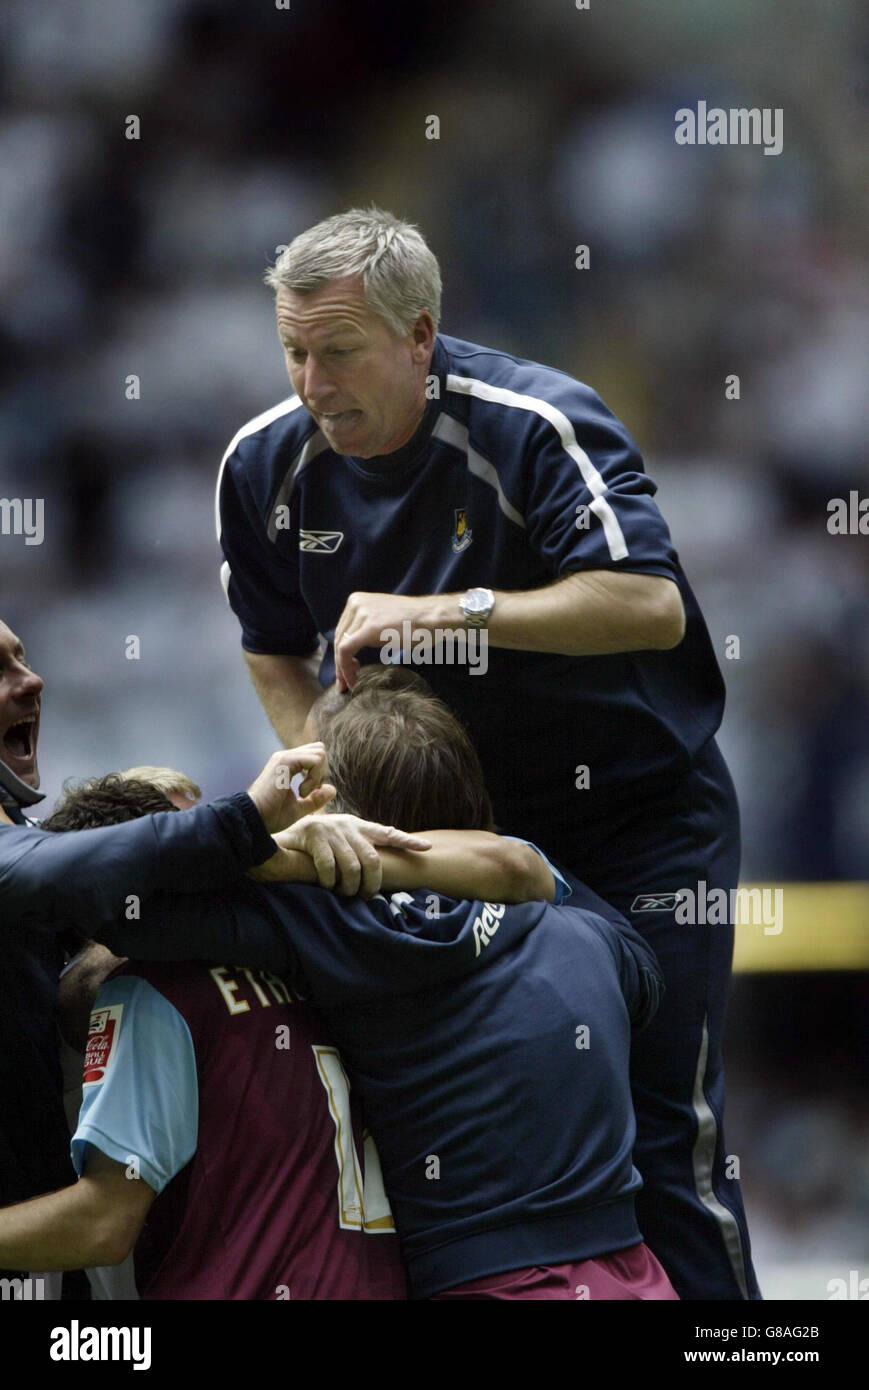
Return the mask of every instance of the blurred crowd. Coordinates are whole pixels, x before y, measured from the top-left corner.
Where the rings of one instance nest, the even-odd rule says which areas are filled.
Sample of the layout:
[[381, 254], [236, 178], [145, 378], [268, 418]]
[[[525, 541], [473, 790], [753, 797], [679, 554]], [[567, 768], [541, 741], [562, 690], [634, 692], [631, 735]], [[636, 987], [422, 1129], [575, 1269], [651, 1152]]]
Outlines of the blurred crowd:
[[[828, 532], [828, 500], [869, 493], [867, 457], [866, 96], [857, 0], [650, 5], [644, 0], [580, 10], [558, 0], [406, 6], [401, 0], [294, 0], [288, 9], [223, 0], [7, 0], [0, 23], [0, 361], [0, 495], [45, 498], [45, 543], [0, 536], [2, 614], [25, 638], [48, 685], [42, 741], [44, 785], [52, 800], [64, 778], [142, 762], [183, 767], [213, 796], [247, 782], [274, 742], [244, 674], [236, 626], [220, 591], [212, 496], [220, 456], [237, 427], [289, 393], [262, 273], [279, 245], [324, 215], [371, 200], [418, 223], [441, 261], [445, 281], [443, 331], [558, 366], [594, 386], [637, 438], [720, 657], [730, 696], [721, 741], [741, 794], [745, 878], [869, 879], [869, 537]], [[674, 112], [703, 98], [711, 106], [781, 107], [785, 148], [676, 146]], [[126, 637], [140, 637], [140, 660], [126, 660]], [[577, 246], [589, 246], [589, 269], [576, 269]], [[787, 1149], [786, 1126], [764, 1161]], [[439, 139], [425, 138], [429, 116], [439, 117]]]

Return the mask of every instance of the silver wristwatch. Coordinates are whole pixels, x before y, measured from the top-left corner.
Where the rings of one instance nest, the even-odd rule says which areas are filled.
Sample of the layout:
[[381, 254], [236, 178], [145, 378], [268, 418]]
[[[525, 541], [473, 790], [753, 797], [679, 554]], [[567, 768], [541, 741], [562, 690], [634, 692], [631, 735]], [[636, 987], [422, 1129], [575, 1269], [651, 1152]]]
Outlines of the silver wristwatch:
[[495, 600], [493, 592], [486, 588], [471, 588], [460, 598], [459, 603], [467, 626], [473, 628], [482, 628], [486, 627], [494, 607]]

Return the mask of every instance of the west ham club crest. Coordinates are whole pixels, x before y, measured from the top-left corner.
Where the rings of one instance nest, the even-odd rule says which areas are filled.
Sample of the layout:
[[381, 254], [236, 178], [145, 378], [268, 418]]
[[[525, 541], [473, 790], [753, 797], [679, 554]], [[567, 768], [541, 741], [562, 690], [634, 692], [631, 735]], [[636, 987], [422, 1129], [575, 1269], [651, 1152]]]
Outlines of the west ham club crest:
[[455, 553], [459, 553], [466, 549], [472, 541], [472, 532], [468, 527], [468, 510], [464, 508], [454, 510], [454, 529], [452, 539], [452, 547]]

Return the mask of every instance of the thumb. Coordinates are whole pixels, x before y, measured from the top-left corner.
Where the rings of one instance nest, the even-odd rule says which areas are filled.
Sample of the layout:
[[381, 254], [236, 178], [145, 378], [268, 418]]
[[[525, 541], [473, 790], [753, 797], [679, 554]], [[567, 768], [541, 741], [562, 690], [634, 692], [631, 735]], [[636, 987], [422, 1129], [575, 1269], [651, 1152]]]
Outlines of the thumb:
[[403, 831], [395, 827], [372, 823], [368, 823], [363, 829], [373, 844], [398, 849], [420, 851], [432, 849], [431, 841], [419, 835]]

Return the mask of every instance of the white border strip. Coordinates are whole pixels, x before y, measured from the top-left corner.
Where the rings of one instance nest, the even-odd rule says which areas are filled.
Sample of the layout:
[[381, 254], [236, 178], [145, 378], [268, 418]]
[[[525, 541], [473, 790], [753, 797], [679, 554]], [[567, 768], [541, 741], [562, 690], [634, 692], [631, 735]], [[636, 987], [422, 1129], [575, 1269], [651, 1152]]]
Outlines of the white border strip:
[[602, 477], [584, 450], [579, 446], [573, 426], [563, 413], [548, 402], [532, 396], [520, 394], [505, 388], [496, 387], [478, 379], [447, 374], [446, 389], [492, 403], [534, 412], [542, 417], [555, 428], [563, 448], [579, 467], [583, 479], [593, 498], [589, 508], [602, 524], [611, 557], [614, 561], [625, 559], [629, 553], [620, 525], [606, 497], [607, 487]]
[[448, 414], [442, 413], [439, 417], [431, 435], [461, 450], [466, 456], [469, 470], [494, 489], [497, 495], [498, 505], [505, 516], [523, 529], [527, 529], [524, 519], [508, 500], [502, 490], [496, 469], [490, 461], [473, 449], [469, 442], [469, 433], [467, 427]]
[[745, 1300], [749, 1299], [745, 1261], [740, 1230], [735, 1215], [720, 1202], [713, 1189], [712, 1177], [717, 1136], [717, 1122], [703, 1090], [708, 1052], [708, 1038], [707, 1019], [704, 1015], [701, 1043], [694, 1085], [692, 1105], [699, 1126], [692, 1157], [696, 1194], [718, 1224], [734, 1276]]
[[218, 543], [221, 539], [220, 500], [220, 491], [223, 471], [229, 458], [243, 439], [266, 427], [275, 420], [301, 407], [301, 399], [297, 396], [293, 396], [255, 417], [242, 426], [232, 439], [222, 458], [217, 479], [215, 495], [215, 526]]
[[271, 506], [267, 524], [267, 539], [274, 543], [277, 537], [276, 512], [279, 506], [288, 504], [298, 476], [302, 470], [312, 459], [329, 450], [330, 446], [319, 428], [308, 439], [294, 457], [287, 471]]

